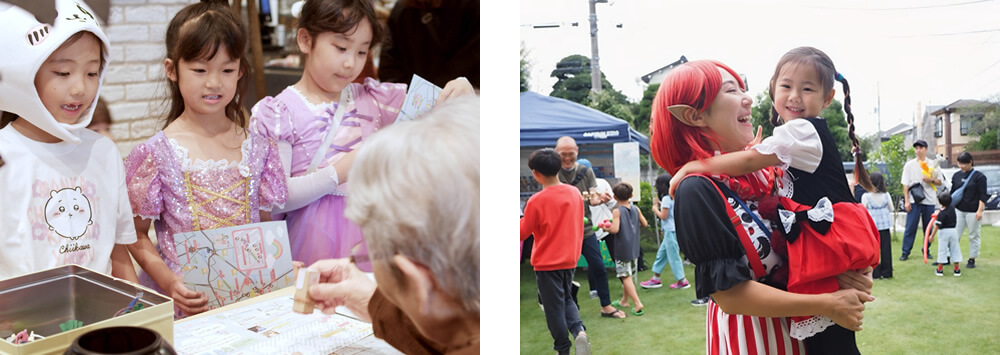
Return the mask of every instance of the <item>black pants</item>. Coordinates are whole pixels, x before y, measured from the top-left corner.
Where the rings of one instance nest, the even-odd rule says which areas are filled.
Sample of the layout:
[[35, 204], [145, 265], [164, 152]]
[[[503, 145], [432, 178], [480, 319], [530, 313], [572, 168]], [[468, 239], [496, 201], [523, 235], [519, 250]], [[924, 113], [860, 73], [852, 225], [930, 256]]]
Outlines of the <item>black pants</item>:
[[880, 258], [879, 265], [874, 268], [872, 276], [875, 278], [889, 278], [893, 277], [891, 243], [891, 237], [889, 229], [879, 230], [880, 242]]
[[834, 324], [823, 331], [804, 340], [808, 355], [826, 354], [837, 355], [861, 355], [856, 344], [855, 332]]
[[597, 290], [600, 301], [602, 307], [611, 305], [607, 274], [600, 249], [600, 242], [596, 236], [592, 235], [588, 237], [584, 237], [581, 253], [587, 261], [588, 266], [587, 270], [590, 287], [591, 290]]
[[570, 332], [574, 338], [585, 329], [577, 308], [571, 296], [573, 273], [572, 269], [544, 271], [536, 271], [536, 281], [539, 293], [544, 310], [547, 326], [554, 340], [554, 345], [553, 349], [561, 353], [567, 352], [571, 348], [572, 342], [567, 336]]

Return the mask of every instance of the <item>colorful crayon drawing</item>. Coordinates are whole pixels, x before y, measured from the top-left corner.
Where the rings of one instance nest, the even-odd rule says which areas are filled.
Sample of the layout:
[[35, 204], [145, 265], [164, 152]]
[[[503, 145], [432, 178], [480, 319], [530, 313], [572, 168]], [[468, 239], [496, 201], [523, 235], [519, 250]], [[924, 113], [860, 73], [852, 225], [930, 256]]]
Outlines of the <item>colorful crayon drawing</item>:
[[289, 242], [285, 221], [273, 221], [240, 226], [175, 234], [175, 245], [185, 284], [188, 288], [198, 292], [204, 292], [209, 299], [209, 308], [213, 309], [246, 299], [291, 285], [294, 280], [290, 254], [282, 252], [288, 249]]
[[411, 82], [408, 87], [408, 91], [396, 122], [412, 120], [417, 118], [428, 111], [432, 109], [442, 89], [432, 83], [417, 75], [413, 75]]

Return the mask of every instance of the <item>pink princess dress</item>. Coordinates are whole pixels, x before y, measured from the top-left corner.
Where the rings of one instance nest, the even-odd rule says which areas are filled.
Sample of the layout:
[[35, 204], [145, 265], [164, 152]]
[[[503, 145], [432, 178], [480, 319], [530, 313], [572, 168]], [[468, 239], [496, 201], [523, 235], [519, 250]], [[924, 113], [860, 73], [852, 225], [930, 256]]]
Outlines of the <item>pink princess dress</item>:
[[[237, 162], [192, 160], [188, 158], [188, 151], [160, 131], [144, 143], [134, 148], [125, 160], [126, 180], [131, 206], [134, 214], [153, 221], [156, 231], [158, 252], [168, 267], [180, 276], [181, 271], [174, 243], [174, 234], [179, 233], [227, 227], [260, 222], [260, 210], [269, 211], [274, 207], [283, 205], [287, 196], [287, 187], [276, 145], [269, 139], [251, 133], [241, 144], [242, 160]], [[139, 276], [141, 284], [162, 293], [164, 292], [145, 271]]]
[[[406, 84], [382, 83], [367, 77], [363, 84], [353, 83], [343, 90], [350, 90], [351, 99], [344, 102], [342, 121], [334, 122], [339, 103], [313, 105], [296, 89], [290, 86], [275, 97], [266, 97], [256, 104], [252, 111], [251, 127], [264, 136], [289, 143], [292, 149], [290, 171], [292, 178], [306, 174], [312, 160], [330, 129], [336, 129], [331, 146], [327, 149], [322, 167], [337, 162], [348, 152], [362, 147], [365, 139], [380, 129], [394, 123], [406, 96]], [[368, 253], [360, 227], [344, 217], [347, 186], [342, 182], [333, 194], [325, 194], [299, 209], [285, 212], [284, 218], [288, 226], [293, 259], [309, 265], [318, 260], [354, 256], [363, 270], [370, 271], [370, 266], [366, 262]]]

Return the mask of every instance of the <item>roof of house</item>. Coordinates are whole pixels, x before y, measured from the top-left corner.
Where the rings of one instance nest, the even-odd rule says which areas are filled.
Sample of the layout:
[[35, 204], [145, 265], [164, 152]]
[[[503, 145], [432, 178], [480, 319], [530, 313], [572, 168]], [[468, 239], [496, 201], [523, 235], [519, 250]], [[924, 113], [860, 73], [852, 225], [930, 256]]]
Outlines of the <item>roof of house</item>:
[[950, 104], [932, 111], [931, 111], [929, 106], [928, 111], [933, 115], [942, 114], [946, 112], [953, 112], [958, 109], [967, 108], [973, 108], [979, 106], [988, 105], [989, 103], [984, 101], [969, 99], [960, 99]]
[[882, 132], [884, 136], [890, 136], [898, 134], [905, 132], [914, 128], [914, 126], [907, 123], [900, 123]]
[[671, 69], [684, 63], [688, 62], [687, 58], [682, 55], [678, 60], [663, 67], [653, 71], [645, 75], [643, 75], [640, 79], [644, 82], [648, 84], [651, 79], [655, 74], [663, 72]]

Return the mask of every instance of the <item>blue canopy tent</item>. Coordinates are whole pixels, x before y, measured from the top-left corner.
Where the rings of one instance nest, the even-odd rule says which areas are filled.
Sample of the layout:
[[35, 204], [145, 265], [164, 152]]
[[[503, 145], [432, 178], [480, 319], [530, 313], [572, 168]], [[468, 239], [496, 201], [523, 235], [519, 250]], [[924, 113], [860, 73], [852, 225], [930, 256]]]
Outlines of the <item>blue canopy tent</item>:
[[631, 128], [628, 123], [620, 119], [580, 104], [560, 98], [545, 96], [532, 92], [523, 92], [520, 96], [520, 147], [554, 147], [559, 137], [569, 136], [575, 139], [578, 145], [594, 144], [596, 143], [607, 144], [623, 142], [638, 142], [641, 152], [648, 154], [650, 151], [648, 138]]

